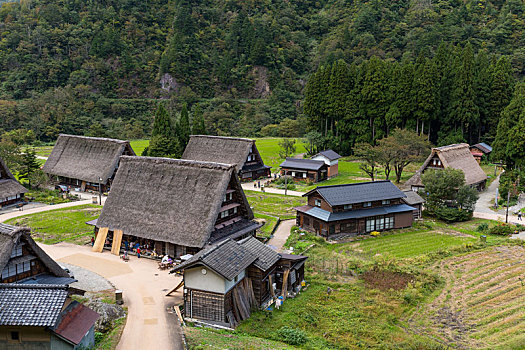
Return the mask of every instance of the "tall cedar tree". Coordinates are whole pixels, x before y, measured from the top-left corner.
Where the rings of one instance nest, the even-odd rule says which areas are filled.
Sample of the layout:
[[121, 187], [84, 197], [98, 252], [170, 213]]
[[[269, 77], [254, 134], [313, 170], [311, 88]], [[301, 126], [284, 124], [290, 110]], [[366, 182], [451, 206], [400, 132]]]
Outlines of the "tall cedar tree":
[[180, 146], [184, 150], [189, 141], [191, 130], [188, 111], [187, 104], [183, 104], [179, 120], [177, 124], [177, 135]]
[[192, 134], [195, 135], [206, 135], [205, 121], [204, 118], [201, 106], [198, 104], [196, 104], [194, 110], [192, 117]]

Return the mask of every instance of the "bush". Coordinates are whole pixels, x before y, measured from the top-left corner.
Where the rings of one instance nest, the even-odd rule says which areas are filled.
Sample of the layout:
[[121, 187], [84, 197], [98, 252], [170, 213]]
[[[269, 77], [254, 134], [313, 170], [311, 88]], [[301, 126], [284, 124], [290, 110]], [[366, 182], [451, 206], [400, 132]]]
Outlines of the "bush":
[[307, 340], [306, 333], [303, 331], [298, 329], [292, 328], [286, 326], [282, 326], [278, 331], [279, 340], [291, 345], [299, 345], [304, 344]]
[[380, 235], [380, 232], [376, 231], [374, 231], [370, 233], [370, 235], [375, 237]]
[[472, 216], [472, 211], [462, 210], [458, 208], [442, 207], [438, 207], [435, 211], [435, 216], [439, 219], [449, 223], [454, 222], [468, 221]]
[[492, 227], [489, 231], [490, 234], [500, 235], [504, 235], [505, 236], [513, 233], [515, 229], [515, 227], [510, 225], [503, 224], [499, 224], [497, 225]]
[[478, 224], [477, 231], [481, 233], [486, 233], [488, 231], [489, 227], [490, 226], [486, 223], [481, 223], [479, 226]]

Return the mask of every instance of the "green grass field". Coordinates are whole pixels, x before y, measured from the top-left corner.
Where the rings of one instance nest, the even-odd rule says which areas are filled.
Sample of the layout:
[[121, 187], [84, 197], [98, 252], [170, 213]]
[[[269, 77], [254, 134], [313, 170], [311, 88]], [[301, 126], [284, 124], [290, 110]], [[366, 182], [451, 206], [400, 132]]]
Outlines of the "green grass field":
[[140, 156], [145, 148], [149, 145], [149, 140], [133, 140], [129, 142], [136, 155]]
[[32, 228], [32, 237], [37, 241], [47, 244], [53, 244], [64, 241], [79, 244], [84, 244], [88, 242], [93, 234], [93, 227], [84, 223], [94, 219], [100, 215], [101, 207], [94, 205], [83, 205], [81, 206], [61, 209], [57, 209], [46, 212], [32, 214], [8, 220], [5, 223], [18, 226], [26, 226]]
[[[277, 172], [280, 164], [284, 161], [279, 155], [280, 147], [278, 143], [283, 138], [256, 138], [256, 146], [263, 159], [264, 163], [272, 167], [272, 173]], [[296, 154], [307, 153], [301, 138], [297, 138], [295, 144], [296, 150]]]
[[282, 220], [295, 218], [296, 214], [293, 208], [299, 206], [305, 205], [306, 199], [302, 197], [287, 196], [276, 194], [265, 193], [254, 191], [244, 191], [250, 205], [254, 208], [254, 212], [258, 214], [269, 215], [280, 218]]
[[271, 234], [277, 224], [278, 217], [257, 213], [254, 213], [255, 218], [260, 219], [264, 219], [265, 221], [264, 225], [259, 229], [258, 233], [258, 237], [266, 238], [270, 237]]

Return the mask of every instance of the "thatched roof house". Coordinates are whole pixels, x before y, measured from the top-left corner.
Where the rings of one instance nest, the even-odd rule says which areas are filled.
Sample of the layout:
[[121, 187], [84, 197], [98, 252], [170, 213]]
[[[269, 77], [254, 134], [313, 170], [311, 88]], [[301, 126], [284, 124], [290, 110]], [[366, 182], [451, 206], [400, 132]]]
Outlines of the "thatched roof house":
[[48, 284], [68, 284], [76, 281], [41, 249], [30, 236], [30, 229], [18, 227], [0, 223], [0, 271], [2, 271], [1, 280], [2, 283], [10, 283], [14, 282], [21, 283], [27, 280], [28, 284], [42, 278], [46, 278]]
[[465, 175], [466, 184], [480, 189], [484, 188], [487, 177], [485, 173], [474, 158], [469, 149], [469, 145], [465, 143], [460, 144], [456, 144], [434, 148], [432, 149], [431, 153], [417, 172], [405, 184], [405, 186], [413, 190], [417, 190], [424, 187], [421, 178], [422, 174], [428, 169], [438, 169], [451, 168], [461, 170]]
[[235, 165], [196, 161], [146, 157], [131, 157], [123, 156], [109, 196], [97, 222], [97, 228], [108, 227], [110, 231], [122, 230], [124, 235], [155, 242], [157, 253], [179, 256], [191, 252], [195, 252], [206, 245], [228, 238], [240, 238], [252, 235], [259, 226], [253, 219], [253, 214], [235, 172]]
[[99, 181], [104, 187], [105, 191], [110, 184], [119, 166], [119, 158], [123, 155], [129, 155], [134, 156], [135, 154], [128, 141], [104, 138], [99, 138], [69, 135], [61, 134], [43, 168], [44, 172], [52, 176], [58, 183], [80, 187], [84, 190], [87, 188], [98, 190]]
[[254, 179], [270, 176], [270, 167], [265, 165], [259, 153], [255, 144], [255, 140], [243, 138], [238, 138], [202, 135], [192, 135], [188, 144], [183, 154], [182, 159], [229, 164], [235, 165], [242, 180]]
[[0, 157], [0, 208], [3, 206], [14, 203], [23, 199], [24, 195], [27, 191], [27, 189], [19, 183], [9, 170], [4, 161]]

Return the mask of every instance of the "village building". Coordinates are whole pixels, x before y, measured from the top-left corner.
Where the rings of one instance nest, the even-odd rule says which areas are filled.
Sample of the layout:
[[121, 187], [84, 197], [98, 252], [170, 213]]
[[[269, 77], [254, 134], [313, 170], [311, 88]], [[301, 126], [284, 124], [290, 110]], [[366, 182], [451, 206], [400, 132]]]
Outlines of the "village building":
[[424, 172], [428, 170], [438, 170], [448, 168], [460, 170], [464, 173], [466, 185], [476, 188], [478, 190], [483, 190], [485, 187], [487, 176], [470, 151], [468, 144], [463, 143], [439, 147], [432, 149], [431, 153], [420, 168], [405, 184], [406, 188], [416, 192], [424, 188], [421, 177]]
[[406, 197], [402, 199], [403, 202], [410, 206], [414, 208], [413, 217], [414, 215], [414, 220], [417, 220], [422, 218], [423, 205], [425, 201], [418, 193], [411, 190], [404, 190], [403, 192], [405, 193]]
[[122, 156], [120, 162], [120, 166], [101, 214], [96, 223], [97, 237], [94, 246], [95, 251], [102, 251], [105, 241], [111, 240], [113, 254], [120, 254], [121, 242], [133, 249], [134, 244], [140, 245], [143, 254], [166, 255], [176, 258], [188, 254], [194, 254], [206, 246], [229, 238], [240, 239], [254, 235], [260, 224], [253, 220], [253, 213], [245, 196], [233, 165], [197, 161], [147, 157], [134, 157]]
[[27, 228], [22, 228], [0, 223], [0, 257], [1, 283], [41, 284], [68, 285], [76, 281], [40, 248], [30, 236], [30, 230]]
[[241, 180], [255, 180], [261, 178], [267, 178], [271, 176], [271, 167], [265, 165], [256, 146], [256, 141], [251, 139], [202, 135], [191, 135], [189, 142], [182, 156], [182, 159], [209, 162], [214, 162], [235, 165]]
[[492, 147], [485, 143], [480, 143], [470, 146], [470, 151], [478, 163], [479, 164], [483, 158], [483, 157], [487, 158], [490, 154], [492, 151]]
[[18, 182], [9, 170], [4, 161], [0, 157], [0, 208], [23, 201], [24, 195], [28, 190]]
[[320, 186], [303, 195], [307, 198], [307, 205], [296, 208], [297, 212], [297, 226], [321, 236], [332, 239], [344, 235], [355, 235], [400, 228], [412, 226], [414, 208], [402, 202], [406, 195], [391, 182], [387, 180], [383, 181], [368, 182], [328, 186]]
[[327, 169], [327, 178], [331, 178], [338, 175], [338, 160], [342, 157], [334, 151], [330, 149], [329, 150], [325, 150], [319, 153], [312, 157], [310, 158], [313, 160], [319, 160], [324, 161], [328, 168]]
[[172, 272], [183, 271], [184, 299], [184, 317], [189, 321], [234, 328], [241, 321], [249, 318], [252, 309], [264, 308], [269, 305], [279, 296], [285, 298], [290, 295], [296, 295], [299, 291], [304, 280], [304, 262], [308, 257], [293, 255], [283, 255], [279, 254], [253, 237], [250, 237], [236, 242], [230, 239], [205, 248], [185, 262], [177, 266]]
[[13, 349], [28, 350], [41, 349], [45, 350], [88, 349], [92, 348], [95, 342], [94, 325], [100, 315], [83, 305], [70, 299], [67, 286], [61, 285], [35, 285], [13, 284], [0, 284], [0, 349]]
[[295, 181], [304, 180], [308, 180], [314, 182], [319, 182], [328, 179], [328, 165], [322, 160], [317, 160], [297, 158], [287, 158], [284, 162], [280, 164], [280, 174], [284, 176], [288, 176], [292, 177]]
[[128, 141], [104, 138], [98, 138], [60, 134], [58, 139], [49, 157], [45, 163], [42, 169], [50, 178], [55, 185], [62, 185], [73, 188], [77, 188], [82, 191], [88, 190], [105, 192], [109, 191], [114, 177], [119, 166], [119, 160], [122, 155], [134, 156], [135, 154]]

